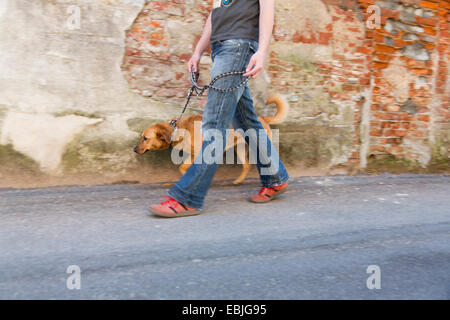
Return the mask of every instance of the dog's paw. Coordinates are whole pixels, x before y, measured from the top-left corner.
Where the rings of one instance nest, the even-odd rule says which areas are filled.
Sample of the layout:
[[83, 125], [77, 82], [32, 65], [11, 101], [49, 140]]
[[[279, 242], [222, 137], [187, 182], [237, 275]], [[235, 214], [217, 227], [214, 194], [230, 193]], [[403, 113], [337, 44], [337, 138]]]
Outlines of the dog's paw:
[[232, 182], [233, 185], [237, 185], [242, 183], [243, 179], [237, 179]]

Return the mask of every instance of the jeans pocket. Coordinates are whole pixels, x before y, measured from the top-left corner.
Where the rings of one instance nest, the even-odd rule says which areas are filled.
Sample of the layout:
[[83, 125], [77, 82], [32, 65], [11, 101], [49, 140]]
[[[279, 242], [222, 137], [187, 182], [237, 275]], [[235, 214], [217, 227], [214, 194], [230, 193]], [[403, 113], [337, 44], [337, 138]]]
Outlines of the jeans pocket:
[[249, 42], [248, 48], [249, 46], [249, 51], [253, 53], [253, 54], [256, 53], [257, 49], [258, 51], [258, 43], [256, 42]]

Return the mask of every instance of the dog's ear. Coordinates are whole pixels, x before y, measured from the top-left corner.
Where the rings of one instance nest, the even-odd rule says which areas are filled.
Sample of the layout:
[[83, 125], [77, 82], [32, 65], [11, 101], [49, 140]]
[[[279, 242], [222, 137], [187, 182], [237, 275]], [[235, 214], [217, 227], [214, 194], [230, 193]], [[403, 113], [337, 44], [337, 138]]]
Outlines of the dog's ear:
[[162, 129], [164, 130], [160, 131], [156, 134], [158, 139], [167, 143], [168, 144], [172, 143], [171, 142], [171, 136], [170, 132], [166, 129]]

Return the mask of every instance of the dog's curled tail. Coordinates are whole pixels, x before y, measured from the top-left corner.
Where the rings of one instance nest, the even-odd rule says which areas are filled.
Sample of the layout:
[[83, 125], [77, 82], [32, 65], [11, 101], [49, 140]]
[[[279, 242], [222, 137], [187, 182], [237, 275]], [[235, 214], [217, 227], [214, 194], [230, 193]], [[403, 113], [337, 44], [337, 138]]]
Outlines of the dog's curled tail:
[[266, 106], [272, 103], [276, 103], [277, 110], [276, 114], [272, 116], [262, 116], [263, 119], [270, 124], [279, 124], [283, 122], [287, 117], [289, 110], [289, 104], [285, 98], [280, 94], [275, 93], [271, 93], [268, 98], [266, 102]]

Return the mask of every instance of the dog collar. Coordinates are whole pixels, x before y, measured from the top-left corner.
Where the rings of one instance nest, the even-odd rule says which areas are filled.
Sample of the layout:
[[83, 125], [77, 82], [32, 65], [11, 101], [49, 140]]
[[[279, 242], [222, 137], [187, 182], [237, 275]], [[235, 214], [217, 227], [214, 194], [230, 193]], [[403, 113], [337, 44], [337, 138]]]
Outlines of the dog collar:
[[[172, 128], [173, 126], [173, 131], [172, 136], [175, 132], [176, 134], [176, 132], [178, 128], [176, 124], [176, 122], [172, 122], [174, 123], [171, 123]], [[171, 135], [171, 140], [169, 146], [173, 148], [172, 142], [173, 143], [172, 137]]]

